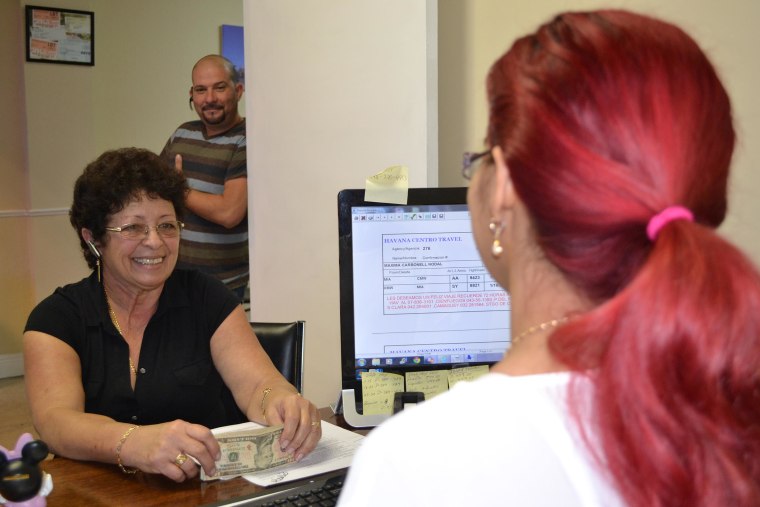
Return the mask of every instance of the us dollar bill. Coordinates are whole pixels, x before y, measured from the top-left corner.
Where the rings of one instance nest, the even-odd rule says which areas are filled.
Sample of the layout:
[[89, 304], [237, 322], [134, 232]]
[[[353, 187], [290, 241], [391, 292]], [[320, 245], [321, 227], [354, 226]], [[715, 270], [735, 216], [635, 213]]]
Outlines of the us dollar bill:
[[280, 448], [279, 440], [284, 426], [276, 426], [252, 430], [240, 431], [220, 434], [216, 436], [221, 449], [221, 459], [215, 463], [216, 467], [216, 474], [209, 477], [201, 467], [201, 479], [205, 481], [224, 478], [228, 478], [276, 467], [294, 461], [294, 454], [283, 452]]

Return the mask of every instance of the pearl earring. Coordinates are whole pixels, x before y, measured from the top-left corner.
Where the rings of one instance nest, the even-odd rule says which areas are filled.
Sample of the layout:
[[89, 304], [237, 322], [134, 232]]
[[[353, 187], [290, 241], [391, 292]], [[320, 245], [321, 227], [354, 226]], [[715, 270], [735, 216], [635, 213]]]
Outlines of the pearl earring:
[[493, 232], [494, 237], [491, 249], [491, 253], [494, 258], [498, 259], [503, 252], [503, 247], [501, 246], [499, 237], [503, 229], [503, 224], [495, 219], [492, 219], [489, 225], [489, 229]]

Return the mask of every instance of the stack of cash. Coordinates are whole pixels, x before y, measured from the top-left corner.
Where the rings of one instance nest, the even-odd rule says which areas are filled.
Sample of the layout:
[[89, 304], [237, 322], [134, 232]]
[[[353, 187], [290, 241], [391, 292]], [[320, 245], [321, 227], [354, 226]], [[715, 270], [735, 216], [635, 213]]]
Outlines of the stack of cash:
[[201, 468], [201, 479], [205, 481], [233, 477], [256, 472], [289, 463], [295, 460], [293, 454], [287, 454], [280, 449], [279, 440], [283, 429], [282, 425], [253, 430], [241, 431], [220, 434], [216, 437], [221, 449], [221, 459], [216, 462], [216, 475], [208, 476]]

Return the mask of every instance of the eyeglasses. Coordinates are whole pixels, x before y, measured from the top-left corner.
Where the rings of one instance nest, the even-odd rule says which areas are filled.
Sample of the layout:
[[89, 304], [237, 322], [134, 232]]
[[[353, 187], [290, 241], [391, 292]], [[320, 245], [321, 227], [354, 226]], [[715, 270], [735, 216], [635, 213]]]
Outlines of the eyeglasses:
[[105, 231], [118, 232], [122, 238], [129, 240], [134, 240], [143, 239], [148, 236], [149, 232], [155, 228], [157, 234], [163, 238], [173, 238], [178, 236], [184, 227], [184, 223], [177, 221], [170, 221], [157, 224], [156, 226], [150, 226], [140, 223], [128, 224], [118, 227], [105, 227]]
[[475, 171], [474, 162], [483, 157], [490, 154], [490, 149], [480, 152], [466, 152], [463, 154], [462, 169], [462, 176], [467, 180], [471, 179]]

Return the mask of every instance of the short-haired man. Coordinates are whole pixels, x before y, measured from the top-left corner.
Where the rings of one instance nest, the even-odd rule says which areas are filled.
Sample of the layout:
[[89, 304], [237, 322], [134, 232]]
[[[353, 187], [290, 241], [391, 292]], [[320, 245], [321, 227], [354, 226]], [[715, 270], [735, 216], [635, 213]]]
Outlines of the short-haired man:
[[242, 299], [249, 277], [248, 246], [246, 146], [246, 125], [238, 110], [238, 103], [244, 92], [243, 84], [239, 82], [237, 70], [230, 61], [219, 55], [207, 55], [200, 59], [192, 69], [192, 85], [190, 89], [190, 103], [200, 119], [181, 124], [167, 142], [161, 154], [162, 158], [185, 173], [190, 189], [186, 201], [185, 227], [181, 237], [178, 267], [199, 269], [220, 279]]

